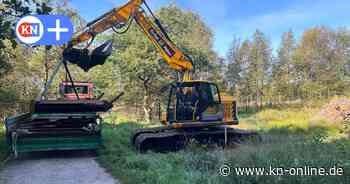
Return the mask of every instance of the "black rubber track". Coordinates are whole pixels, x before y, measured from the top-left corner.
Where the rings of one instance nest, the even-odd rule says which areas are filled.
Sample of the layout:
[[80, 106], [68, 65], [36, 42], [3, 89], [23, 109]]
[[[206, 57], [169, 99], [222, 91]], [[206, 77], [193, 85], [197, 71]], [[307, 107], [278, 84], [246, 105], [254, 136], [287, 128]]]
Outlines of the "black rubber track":
[[[216, 144], [221, 146], [225, 146], [225, 128], [221, 127], [214, 127], [202, 129], [168, 129], [160, 127], [147, 129], [143, 129], [136, 131], [134, 135], [132, 136], [131, 141], [137, 151], [141, 152], [145, 152], [149, 150], [156, 152], [162, 152], [177, 151], [184, 148], [188, 142], [192, 139], [196, 140], [199, 144]], [[260, 139], [260, 135], [256, 132], [237, 129], [236, 128], [226, 127], [226, 131], [227, 135], [226, 144], [230, 144], [239, 142], [244, 141], [247, 139]]]

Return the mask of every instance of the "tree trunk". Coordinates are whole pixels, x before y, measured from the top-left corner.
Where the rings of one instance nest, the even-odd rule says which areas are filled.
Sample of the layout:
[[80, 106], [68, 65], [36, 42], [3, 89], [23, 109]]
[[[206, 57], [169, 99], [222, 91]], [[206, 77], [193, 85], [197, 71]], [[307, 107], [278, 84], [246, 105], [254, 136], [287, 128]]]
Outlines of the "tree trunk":
[[148, 122], [150, 122], [152, 118], [151, 119], [152, 108], [150, 106], [150, 100], [149, 100], [150, 98], [148, 94], [145, 94], [143, 100], [143, 105], [144, 115], [144, 119]]
[[143, 106], [144, 114], [144, 118], [146, 122], [150, 122], [152, 119], [152, 104], [150, 90], [150, 78], [147, 78], [139, 76], [139, 79], [143, 81], [144, 91]]
[[256, 97], [255, 101], [256, 111], [259, 111], [259, 84], [257, 79], [256, 81], [256, 89], [255, 94], [256, 92]]

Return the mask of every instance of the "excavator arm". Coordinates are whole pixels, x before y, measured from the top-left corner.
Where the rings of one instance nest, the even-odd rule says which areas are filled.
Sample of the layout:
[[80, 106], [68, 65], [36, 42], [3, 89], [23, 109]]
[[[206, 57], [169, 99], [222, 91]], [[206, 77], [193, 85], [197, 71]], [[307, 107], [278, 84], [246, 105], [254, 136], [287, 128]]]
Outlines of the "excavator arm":
[[[92, 42], [96, 35], [110, 29], [119, 29], [129, 25], [133, 19], [139, 25], [145, 35], [160, 52], [166, 63], [173, 69], [183, 73], [183, 80], [186, 81], [191, 79], [190, 74], [193, 68], [193, 64], [190, 58], [183, 53], [171, 40], [157, 19], [156, 19], [144, 0], [131, 0], [126, 4], [118, 8], [113, 9], [95, 20], [87, 24], [87, 26], [70, 41], [67, 48], [65, 50], [64, 55], [67, 60], [82, 67], [86, 71], [98, 64], [103, 64], [108, 56], [101, 59], [93, 59], [96, 58], [102, 58], [93, 55], [109, 55], [100, 53], [111, 44], [105, 44], [94, 50], [101, 51], [101, 52], [94, 52], [88, 56], [87, 49], [76, 49], [72, 47], [89, 41]], [[152, 21], [146, 14], [141, 5], [145, 4], [154, 18], [155, 22]]]
[[[107, 58], [111, 53], [111, 42], [108, 41], [95, 49], [91, 52], [86, 49], [78, 50], [80, 49], [73, 48], [82, 43], [88, 42], [88, 47], [92, 42], [96, 35], [110, 29], [120, 33], [127, 31], [132, 22], [135, 21], [141, 29], [144, 34], [159, 51], [165, 62], [173, 69], [177, 71], [181, 74], [178, 81], [170, 86], [170, 91], [166, 112], [162, 119], [162, 123], [166, 126], [147, 129], [142, 129], [135, 132], [132, 137], [132, 142], [136, 149], [142, 152], [149, 150], [157, 151], [176, 150], [182, 148], [188, 143], [190, 139], [195, 139], [201, 143], [215, 142], [219, 144], [233, 142], [238, 138], [255, 136], [255, 133], [244, 132], [238, 131], [232, 128], [223, 127], [222, 125], [233, 125], [238, 123], [236, 103], [231, 99], [221, 98], [219, 89], [216, 84], [206, 81], [201, 81], [191, 80], [191, 73], [194, 67], [191, 59], [180, 50], [171, 40], [157, 18], [152, 13], [145, 0], [131, 0], [123, 6], [114, 9], [91, 22], [79, 33], [70, 42], [64, 53], [65, 59], [72, 63], [76, 64], [85, 70], [88, 70], [98, 64], [103, 64]], [[150, 14], [149, 17], [142, 7], [146, 7]], [[120, 32], [121, 28], [127, 28]]]
[[120, 27], [124, 26], [133, 15], [136, 10], [142, 5], [143, 1], [144, 0], [131, 0], [126, 4], [121, 7], [115, 8], [99, 17], [96, 19], [88, 23], [85, 28], [76, 35], [69, 43], [69, 47], [72, 47], [78, 45], [78, 44], [86, 42], [92, 39], [98, 34], [104, 32], [109, 29], [110, 29], [115, 26]]

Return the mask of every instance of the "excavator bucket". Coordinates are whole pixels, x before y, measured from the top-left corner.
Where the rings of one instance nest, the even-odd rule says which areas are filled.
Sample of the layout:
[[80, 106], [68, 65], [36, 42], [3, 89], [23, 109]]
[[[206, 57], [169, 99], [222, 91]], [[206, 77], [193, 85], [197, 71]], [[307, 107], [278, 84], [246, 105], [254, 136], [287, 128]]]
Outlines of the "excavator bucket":
[[90, 71], [89, 70], [97, 65], [103, 65], [108, 57], [111, 55], [112, 51], [112, 47], [113, 43], [112, 40], [110, 40], [103, 43], [103, 44], [96, 48], [92, 51], [91, 52], [87, 49], [66, 48], [63, 53], [63, 56], [65, 60], [77, 65], [86, 72]]

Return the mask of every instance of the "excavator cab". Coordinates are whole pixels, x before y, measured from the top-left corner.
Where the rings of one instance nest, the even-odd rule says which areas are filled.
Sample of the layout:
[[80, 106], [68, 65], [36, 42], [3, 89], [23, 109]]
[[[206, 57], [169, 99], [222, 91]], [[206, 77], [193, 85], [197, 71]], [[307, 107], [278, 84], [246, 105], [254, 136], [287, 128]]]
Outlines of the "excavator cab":
[[221, 101], [220, 93], [217, 85], [213, 83], [205, 81], [188, 81], [184, 82], [176, 82], [171, 85], [168, 101], [167, 108], [166, 116], [162, 122], [168, 122], [168, 124], [179, 123], [202, 122], [223, 121], [224, 117], [224, 107]]

